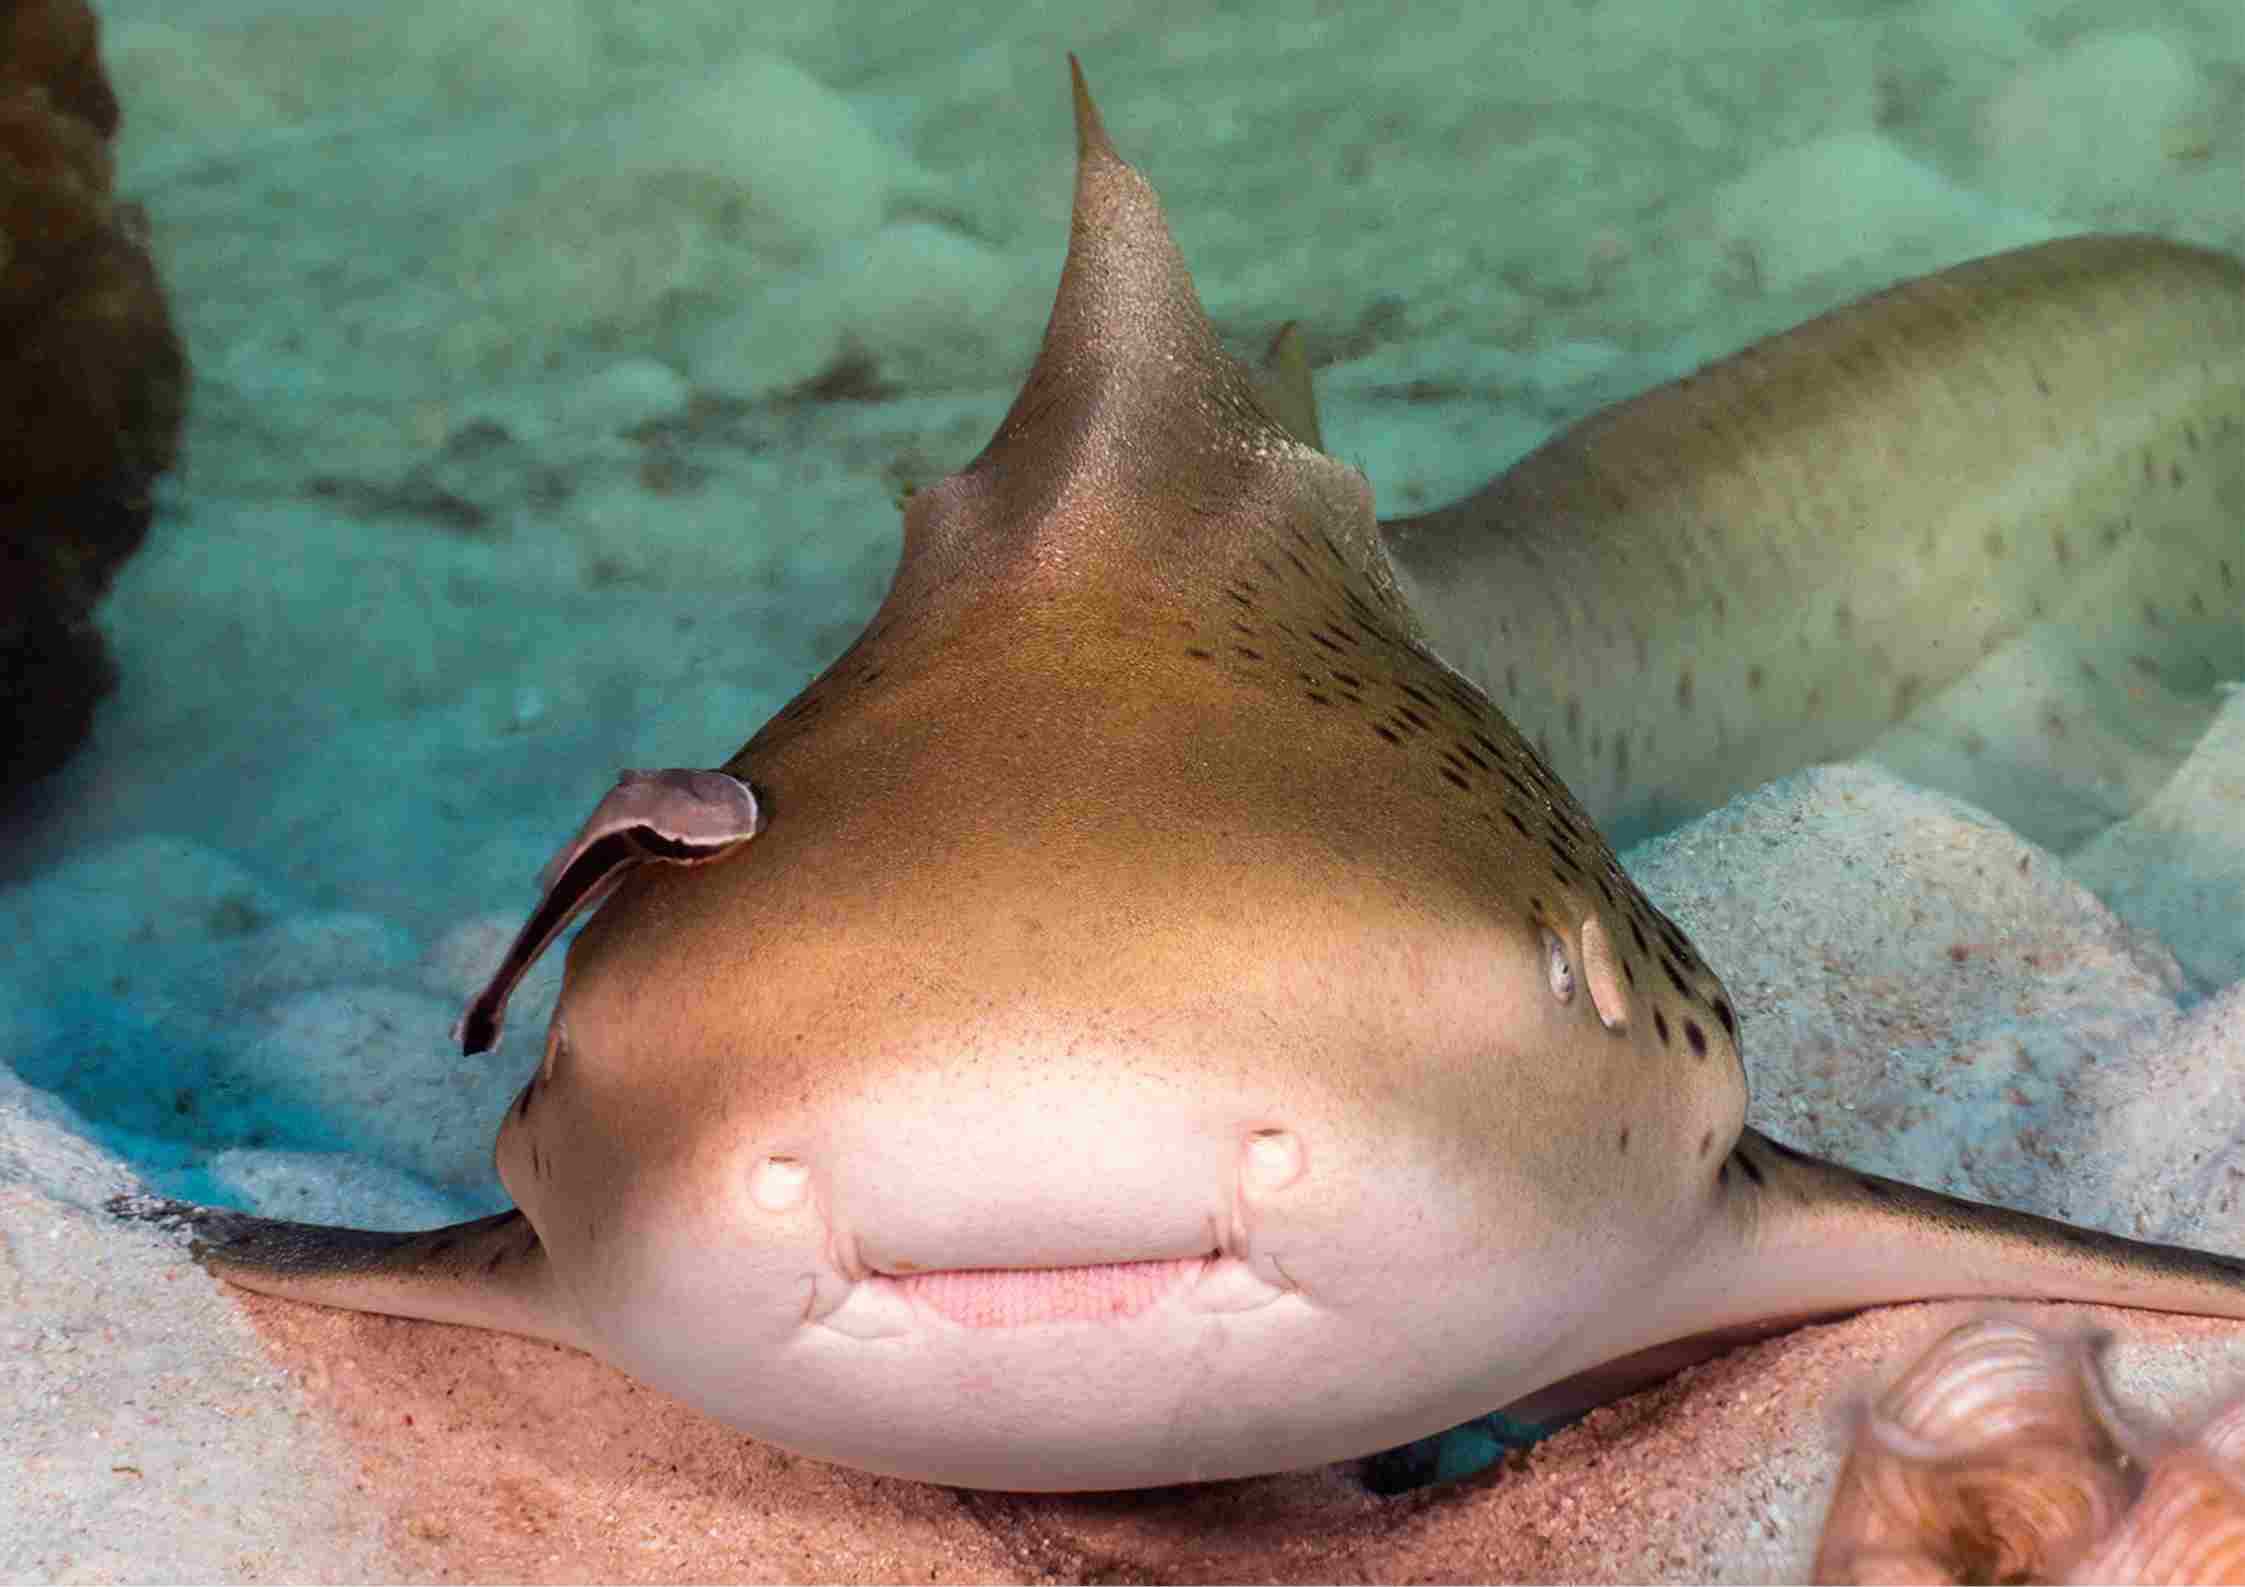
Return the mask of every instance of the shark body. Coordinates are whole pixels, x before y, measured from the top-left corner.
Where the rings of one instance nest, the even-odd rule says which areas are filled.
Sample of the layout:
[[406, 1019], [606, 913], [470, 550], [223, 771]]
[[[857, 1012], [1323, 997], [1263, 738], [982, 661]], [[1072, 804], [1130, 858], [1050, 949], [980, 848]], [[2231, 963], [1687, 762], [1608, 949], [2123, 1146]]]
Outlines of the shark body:
[[1432, 645], [1489, 693], [1617, 841], [1633, 842], [1797, 767], [1870, 750], [1906, 774], [1965, 794], [2026, 835], [2060, 849], [2143, 804], [2197, 739], [2227, 683], [2245, 674], [2245, 269], [2225, 255], [2144, 236], [2087, 236], [2016, 250], [1905, 283], [1586, 420], [1458, 504], [1382, 528]]
[[[2043, 1296], [2245, 1318], [2245, 1261], [2124, 1240], [1851, 1172], [1748, 1131], [1736, 1016], [1717, 976], [1619, 868], [1598, 820], [1640, 823], [1868, 740], [2014, 643], [2048, 637], [2098, 591], [2164, 590], [2163, 621], [2108, 624], [2123, 658], [2147, 655], [2177, 700], [2238, 652], [2236, 522], [2191, 515], [2239, 496], [2245, 273], [2222, 258], [2155, 242], [2093, 239], [2000, 258], [1899, 289], [1590, 421], [1455, 510], [1380, 526], [1363, 478], [1297, 438], [1315, 422], [1299, 365], [1266, 397], [1210, 330], [1150, 187], [1115, 152], [1077, 75], [1079, 174], [1069, 258], [1037, 367], [983, 455], [910, 501], [896, 581], [867, 632], [722, 768], [726, 783], [634, 775], [550, 873], [576, 900], [609, 896], [575, 943], [540, 1067], [500, 1128], [498, 1164], [519, 1211], [427, 1234], [374, 1234], [195, 1211], [206, 1263], [235, 1284], [300, 1299], [511, 1330], [581, 1347], [763, 1439], [874, 1471], [989, 1488], [1091, 1490], [1240, 1475], [1366, 1454], [1488, 1411], [1595, 1400], [1753, 1331], [1933, 1295]], [[637, 866], [622, 880], [586, 869], [607, 842]], [[504, 987], [466, 1022], [495, 1034]], [[550, 894], [525, 940], [559, 931]], [[1976, 413], [1978, 448], [1944, 441]]]

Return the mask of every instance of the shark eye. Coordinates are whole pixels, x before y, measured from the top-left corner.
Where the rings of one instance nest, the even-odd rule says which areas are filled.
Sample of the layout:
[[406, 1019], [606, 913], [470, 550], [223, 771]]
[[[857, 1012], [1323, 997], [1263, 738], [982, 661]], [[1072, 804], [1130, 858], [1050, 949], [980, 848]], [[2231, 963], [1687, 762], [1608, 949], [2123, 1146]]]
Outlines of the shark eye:
[[1562, 943], [1556, 934], [1546, 927], [1542, 933], [1549, 986], [1556, 1001], [1563, 1005], [1570, 1003], [1575, 992], [1575, 975]]

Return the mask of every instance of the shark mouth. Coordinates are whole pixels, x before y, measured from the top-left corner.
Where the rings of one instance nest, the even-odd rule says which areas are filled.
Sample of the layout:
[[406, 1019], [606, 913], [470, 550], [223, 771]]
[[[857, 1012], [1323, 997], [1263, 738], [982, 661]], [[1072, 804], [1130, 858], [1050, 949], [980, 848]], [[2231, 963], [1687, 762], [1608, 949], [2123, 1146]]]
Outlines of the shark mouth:
[[1043, 1268], [995, 1268], [940, 1270], [877, 1276], [874, 1281], [958, 1324], [973, 1328], [1000, 1328], [1065, 1321], [1112, 1321], [1137, 1316], [1206, 1272], [1219, 1257], [1214, 1252], [1202, 1257]]

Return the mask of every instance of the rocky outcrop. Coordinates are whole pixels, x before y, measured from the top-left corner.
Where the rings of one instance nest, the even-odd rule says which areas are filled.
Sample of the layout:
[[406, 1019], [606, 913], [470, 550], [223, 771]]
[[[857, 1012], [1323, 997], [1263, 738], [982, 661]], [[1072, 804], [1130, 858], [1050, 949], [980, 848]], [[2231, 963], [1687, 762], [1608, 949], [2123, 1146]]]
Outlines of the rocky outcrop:
[[143, 218], [113, 196], [110, 144], [119, 122], [119, 107], [98, 60], [96, 20], [83, 0], [0, 0], [0, 714], [10, 726], [0, 737], [0, 792], [12, 789], [58, 765], [86, 734], [95, 704], [114, 679], [92, 612], [117, 569], [142, 541], [151, 517], [149, 486], [173, 461], [184, 404], [187, 367], [147, 248]]

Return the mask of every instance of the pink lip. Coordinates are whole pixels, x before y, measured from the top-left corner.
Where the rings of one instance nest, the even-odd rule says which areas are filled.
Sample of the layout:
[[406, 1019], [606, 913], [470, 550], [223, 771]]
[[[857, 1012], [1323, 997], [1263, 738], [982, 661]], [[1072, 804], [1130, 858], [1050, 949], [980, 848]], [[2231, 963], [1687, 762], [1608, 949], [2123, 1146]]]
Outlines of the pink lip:
[[942, 1270], [900, 1275], [878, 1275], [872, 1282], [894, 1286], [899, 1293], [964, 1326], [979, 1328], [1008, 1327], [1042, 1322], [1116, 1320], [1138, 1315], [1206, 1269], [1208, 1257], [1047, 1268]]

